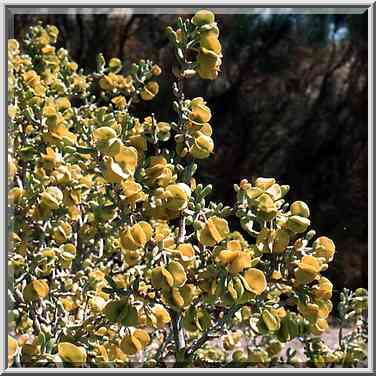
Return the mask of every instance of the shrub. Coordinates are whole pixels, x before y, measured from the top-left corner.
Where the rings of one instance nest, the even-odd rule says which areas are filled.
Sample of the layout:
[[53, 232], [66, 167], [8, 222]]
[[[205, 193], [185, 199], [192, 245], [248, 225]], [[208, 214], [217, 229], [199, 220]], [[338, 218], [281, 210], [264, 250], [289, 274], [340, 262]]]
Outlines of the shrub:
[[[329, 349], [319, 337], [328, 327], [328, 318], [332, 310], [332, 284], [323, 274], [336, 253], [332, 240], [310, 229], [310, 210], [305, 202], [287, 202], [289, 186], [280, 184], [273, 178], [259, 178], [251, 183], [245, 179], [235, 186], [236, 200], [232, 207], [207, 200], [213, 187], [200, 184], [194, 177], [199, 160], [207, 158], [214, 152], [210, 108], [203, 98], [185, 98], [184, 83], [195, 75], [212, 81], [218, 77], [222, 58], [218, 27], [211, 11], [199, 11], [190, 19], [178, 19], [176, 28], [167, 27], [167, 34], [176, 53], [174, 94], [177, 99], [171, 104], [177, 116], [175, 120], [160, 119], [153, 113], [141, 120], [133, 114], [139, 102], [150, 101], [158, 94], [162, 69], [151, 61], [142, 60], [125, 72], [121, 61], [115, 57], [107, 63], [102, 55], [98, 56], [97, 72], [85, 75], [64, 49], [55, 47], [59, 32], [55, 26], [32, 26], [22, 46], [15, 39], [8, 42], [9, 135], [8, 174], [10, 218], [9, 295], [10, 300], [8, 350], [9, 366], [54, 366], [127, 367], [138, 361], [145, 367], [160, 367], [172, 362], [181, 366], [203, 366], [228, 362], [231, 366], [278, 365], [286, 343], [297, 338], [306, 344], [306, 354], [310, 365], [344, 364], [353, 365], [365, 358], [366, 335], [362, 318], [367, 306], [366, 291], [345, 292], [342, 297], [341, 320], [358, 320], [358, 330], [349, 338], [342, 336], [338, 350]], [[284, 361], [294, 365], [297, 361], [294, 352], [289, 350]], [[242, 231], [232, 231], [228, 220], [238, 221]], [[247, 341], [245, 350], [239, 347], [242, 341]]]

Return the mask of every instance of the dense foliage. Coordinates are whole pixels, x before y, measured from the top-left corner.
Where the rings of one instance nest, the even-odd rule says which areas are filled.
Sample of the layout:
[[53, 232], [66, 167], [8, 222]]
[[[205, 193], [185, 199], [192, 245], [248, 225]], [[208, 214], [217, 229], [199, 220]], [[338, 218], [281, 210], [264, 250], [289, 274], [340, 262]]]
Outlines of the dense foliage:
[[[313, 210], [310, 218], [318, 231], [335, 240], [337, 248], [341, 250], [341, 257], [336, 257], [326, 275], [336, 287], [332, 301], [338, 303], [340, 290], [346, 287], [354, 289], [368, 286], [368, 222], [367, 218], [368, 200], [368, 35], [368, 12], [351, 14], [328, 8], [302, 14], [286, 13], [286, 9], [261, 7], [251, 12], [244, 8], [238, 8], [239, 14], [217, 8], [216, 21], [220, 25], [223, 54], [220, 77], [216, 80], [203, 80], [196, 77], [185, 81], [184, 90], [187, 98], [204, 97], [210, 104], [213, 116], [215, 151], [210, 157], [201, 161], [195, 177], [203, 184], [213, 184], [216, 200], [231, 206], [233, 201], [233, 185], [247, 175], [251, 180], [259, 176], [273, 176], [279, 181], [288, 182], [294, 189], [288, 194], [291, 202], [302, 198]], [[10, 18], [10, 37], [23, 41], [29, 27], [39, 22], [58, 26], [59, 34], [56, 48], [65, 47], [74, 61], [88, 73], [96, 70], [96, 55], [101, 52], [108, 61], [113, 55], [121, 59], [126, 73], [133, 62], [149, 58], [163, 67], [163, 80], [160, 80], [159, 94], [151, 101], [142, 103], [132, 109], [132, 113], [141, 119], [154, 112], [162, 119], [172, 119], [175, 115], [171, 108], [164, 103], [174, 101], [171, 87], [176, 78], [170, 73], [175, 57], [167, 36], [163, 31], [178, 17], [194, 13], [193, 9], [179, 7], [176, 14], [164, 14], [157, 10], [143, 14], [135, 9], [126, 8], [69, 8], [65, 14], [38, 11], [21, 14], [15, 11]], [[230, 219], [231, 228], [239, 230], [237, 222]]]
[[[163, 70], [150, 60], [142, 60], [124, 73], [122, 60], [114, 58], [106, 62], [102, 54], [98, 56], [96, 73], [85, 74], [63, 48], [55, 49], [59, 31], [55, 26], [33, 26], [22, 46], [15, 40], [9, 40], [8, 86], [9, 140], [8, 156], [10, 223], [9, 282], [9, 364], [15, 366], [55, 366], [126, 367], [137, 361], [148, 367], [160, 367], [170, 362], [183, 366], [205, 366], [211, 363], [233, 366], [296, 364], [300, 362], [291, 350], [282, 358], [283, 345], [294, 339], [303, 341], [308, 366], [355, 365], [366, 358], [367, 336], [364, 317], [367, 307], [367, 290], [344, 291], [340, 305], [341, 323], [356, 322], [356, 328], [349, 336], [340, 336], [338, 349], [332, 350], [319, 338], [328, 328], [328, 319], [333, 307], [331, 300], [333, 285], [324, 275], [336, 252], [334, 241], [311, 230], [310, 209], [304, 201], [288, 202], [289, 185], [280, 185], [274, 178], [243, 179], [235, 188], [236, 201], [231, 207], [207, 199], [213, 187], [196, 182], [197, 161], [210, 157], [214, 150], [211, 110], [203, 97], [186, 98], [183, 84], [195, 75], [207, 80], [216, 80], [223, 58], [218, 26], [211, 11], [199, 11], [190, 19], [179, 18], [175, 28], [167, 27], [167, 34], [177, 56], [172, 71], [176, 79], [172, 89], [175, 99], [171, 105], [176, 114], [175, 120], [162, 119], [154, 112], [140, 120], [133, 113], [140, 103], [152, 101], [158, 94]], [[238, 221], [241, 231], [230, 230], [229, 219]], [[236, 350], [242, 339], [246, 341], [246, 350]], [[213, 340], [220, 336], [224, 350], [218, 347]]]

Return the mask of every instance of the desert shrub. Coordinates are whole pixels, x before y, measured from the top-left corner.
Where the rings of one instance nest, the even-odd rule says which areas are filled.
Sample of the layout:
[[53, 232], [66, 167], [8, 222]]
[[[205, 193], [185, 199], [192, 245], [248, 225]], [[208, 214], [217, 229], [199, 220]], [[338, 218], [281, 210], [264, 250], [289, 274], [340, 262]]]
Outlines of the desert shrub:
[[[178, 19], [176, 27], [166, 29], [176, 54], [176, 63], [172, 70], [177, 79], [172, 89], [176, 99], [171, 105], [176, 113], [175, 120], [161, 119], [154, 112], [141, 120], [134, 115], [139, 103], [151, 101], [158, 93], [163, 70], [152, 61], [142, 60], [125, 73], [121, 61], [115, 57], [106, 62], [102, 55], [98, 56], [96, 73], [84, 74], [64, 48], [55, 49], [59, 31], [55, 26], [32, 26], [23, 44], [12, 39], [8, 44], [8, 126], [9, 246], [9, 319], [8, 356], [10, 366], [125, 367], [140, 364], [145, 367], [162, 367], [169, 363], [182, 366], [207, 366], [227, 363], [231, 366], [272, 366], [284, 362], [290, 364], [299, 363], [292, 349], [282, 358], [284, 345], [295, 339], [303, 341], [309, 365], [316, 366], [341, 364], [354, 365], [366, 357], [366, 330], [364, 316], [367, 306], [367, 291], [343, 292], [340, 308], [341, 326], [348, 320], [356, 320], [357, 328], [351, 335], [341, 336], [338, 350], [329, 349], [319, 336], [328, 329], [328, 318], [332, 310], [332, 284], [324, 275], [336, 252], [334, 241], [311, 230], [310, 209], [303, 201], [287, 202], [289, 186], [280, 184], [273, 178], [260, 177], [250, 183], [245, 179], [235, 186], [236, 200], [232, 207], [208, 199], [212, 189], [197, 182], [194, 176], [200, 160], [207, 158], [214, 152], [210, 107], [203, 97], [185, 98], [184, 82], [195, 76], [210, 80], [217, 79], [222, 58], [218, 27], [213, 12], [200, 10], [190, 19]], [[239, 221], [242, 231], [231, 231], [229, 219]]]

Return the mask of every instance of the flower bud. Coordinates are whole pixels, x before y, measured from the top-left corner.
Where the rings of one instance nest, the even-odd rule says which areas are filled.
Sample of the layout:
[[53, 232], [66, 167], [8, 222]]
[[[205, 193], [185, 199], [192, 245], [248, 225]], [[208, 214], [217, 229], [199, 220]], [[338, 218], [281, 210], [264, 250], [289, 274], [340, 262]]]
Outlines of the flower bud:
[[295, 233], [301, 233], [305, 232], [310, 224], [310, 220], [307, 218], [296, 215], [294, 215], [289, 217], [287, 222], [287, 226], [289, 230]]
[[292, 216], [299, 216], [307, 218], [310, 216], [310, 211], [308, 205], [302, 201], [294, 201], [296, 202], [292, 203], [290, 208]]
[[195, 26], [201, 26], [207, 24], [212, 24], [215, 20], [215, 18], [214, 13], [208, 10], [201, 10], [197, 12], [196, 13], [192, 18], [191, 21]]

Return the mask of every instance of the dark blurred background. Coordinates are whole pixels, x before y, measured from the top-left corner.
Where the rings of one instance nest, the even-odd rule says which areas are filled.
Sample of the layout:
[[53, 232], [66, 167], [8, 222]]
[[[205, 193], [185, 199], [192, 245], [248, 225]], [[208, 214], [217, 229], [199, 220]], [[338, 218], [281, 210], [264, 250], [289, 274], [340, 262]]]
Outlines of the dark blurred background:
[[[224, 56], [220, 78], [212, 82], [193, 78], [186, 87], [188, 97], [204, 96], [214, 115], [211, 123], [214, 129], [215, 153], [209, 160], [200, 163], [199, 178], [214, 185], [215, 197], [230, 205], [234, 200], [233, 184], [245, 177], [251, 180], [257, 176], [275, 177], [283, 184], [289, 184], [292, 188], [289, 196], [292, 201], [300, 198], [310, 205], [313, 227], [319, 234], [331, 237], [337, 245], [337, 255], [327, 274], [339, 289], [345, 286], [353, 288], [367, 285], [368, 199], [367, 192], [368, 156], [368, 125], [367, 112], [368, 100], [367, 63], [368, 59], [367, 14], [275, 14], [264, 12], [258, 14], [218, 14], [217, 19], [220, 29]], [[176, 14], [136, 14], [127, 9], [114, 9], [106, 14], [93, 10], [86, 10], [84, 15], [76, 9], [70, 9], [68, 14], [15, 14], [10, 30], [17, 39], [22, 39], [29, 26], [42, 19], [43, 23], [55, 24], [61, 31], [58, 45], [67, 48], [74, 59], [87, 71], [96, 69], [96, 55], [102, 51], [106, 58], [117, 57], [123, 59], [126, 67], [142, 58], [149, 58], [161, 65], [163, 71], [160, 93], [148, 111], [155, 111], [161, 121], [171, 119], [171, 92], [173, 55], [164, 32], [166, 26], [175, 22]], [[138, 108], [140, 116], [144, 114], [144, 108]]]

